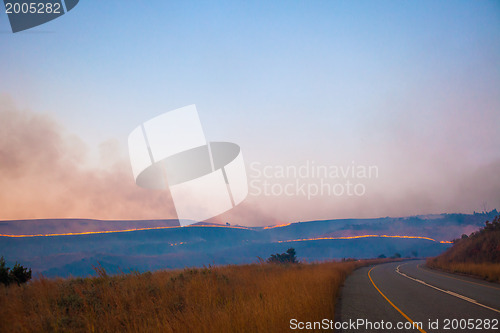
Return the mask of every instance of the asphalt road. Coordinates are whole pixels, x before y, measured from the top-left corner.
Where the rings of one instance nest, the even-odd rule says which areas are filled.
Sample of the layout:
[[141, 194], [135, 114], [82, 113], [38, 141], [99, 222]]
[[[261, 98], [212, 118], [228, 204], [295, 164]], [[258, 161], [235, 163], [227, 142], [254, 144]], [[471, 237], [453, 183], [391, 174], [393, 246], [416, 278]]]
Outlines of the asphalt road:
[[[342, 332], [500, 332], [500, 285], [479, 280], [428, 269], [424, 267], [425, 261], [420, 260], [384, 264], [358, 269], [346, 280], [337, 309], [336, 321], [344, 324], [344, 329], [336, 330]], [[421, 323], [420, 329], [413, 328], [413, 323]], [[360, 321], [358, 327], [351, 323]]]

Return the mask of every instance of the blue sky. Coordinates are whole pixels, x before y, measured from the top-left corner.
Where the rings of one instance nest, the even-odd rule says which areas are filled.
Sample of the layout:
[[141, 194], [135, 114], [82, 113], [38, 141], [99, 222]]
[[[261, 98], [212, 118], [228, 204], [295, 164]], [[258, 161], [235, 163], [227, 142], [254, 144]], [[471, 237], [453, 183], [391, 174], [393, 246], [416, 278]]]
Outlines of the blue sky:
[[[500, 4], [495, 1], [263, 1], [259, 2], [151, 1], [82, 1], [75, 9], [58, 19], [28, 31], [11, 34], [6, 14], [0, 14], [0, 93], [11, 98], [19, 108], [52, 114], [71, 132], [77, 134], [94, 153], [102, 142], [113, 138], [125, 152], [127, 135], [138, 124], [163, 112], [195, 103], [208, 139], [236, 142], [241, 145], [246, 163], [291, 164], [311, 160], [326, 164], [348, 164], [352, 161], [379, 165], [381, 175], [371, 192], [386, 196], [385, 203], [412, 193], [426, 203], [411, 205], [413, 194], [399, 204], [407, 209], [393, 210], [389, 204], [377, 209], [367, 209], [366, 215], [406, 214], [455, 210], [470, 211], [487, 201], [492, 208], [500, 206], [500, 180], [485, 194], [477, 193], [475, 203], [468, 197], [458, 197], [441, 189], [473, 175], [482, 168], [498, 170], [500, 158]], [[317, 204], [315, 217], [359, 215], [360, 207], [381, 206], [378, 200], [339, 205], [346, 208], [330, 209], [330, 197]], [[284, 209], [273, 214], [283, 219], [310, 216], [309, 210], [287, 215]]]

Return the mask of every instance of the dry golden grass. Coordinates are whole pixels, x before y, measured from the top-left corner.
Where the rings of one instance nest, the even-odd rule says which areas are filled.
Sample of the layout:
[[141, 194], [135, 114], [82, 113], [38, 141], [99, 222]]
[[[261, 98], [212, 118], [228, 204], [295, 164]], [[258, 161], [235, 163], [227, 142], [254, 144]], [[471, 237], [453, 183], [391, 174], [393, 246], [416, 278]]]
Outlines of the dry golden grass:
[[289, 331], [289, 321], [293, 318], [303, 321], [313, 321], [325, 318], [334, 318], [335, 297], [347, 275], [356, 268], [371, 262], [359, 261], [354, 262], [284, 265], [259, 264], [236, 266], [226, 266], [113, 276], [106, 276], [104, 271], [96, 278], [50, 279], [37, 279], [24, 286], [0, 286], [0, 331], [31, 332], [223, 332], [280, 332]]
[[484, 263], [462, 262], [448, 262], [444, 260], [436, 260], [436, 258], [427, 260], [427, 266], [432, 268], [439, 269], [452, 273], [455, 273], [469, 275], [493, 282], [500, 282], [500, 263]]

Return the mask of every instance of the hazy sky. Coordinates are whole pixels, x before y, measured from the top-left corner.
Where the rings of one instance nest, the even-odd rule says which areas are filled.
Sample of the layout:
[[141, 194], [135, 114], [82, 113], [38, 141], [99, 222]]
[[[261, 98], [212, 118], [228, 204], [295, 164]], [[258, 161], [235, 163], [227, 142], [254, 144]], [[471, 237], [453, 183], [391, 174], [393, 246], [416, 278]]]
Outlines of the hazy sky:
[[[241, 146], [250, 179], [257, 177], [249, 165], [298, 166], [311, 162], [327, 166], [377, 165], [379, 177], [361, 180], [366, 190], [363, 196], [314, 196], [252, 195], [239, 207], [219, 218], [241, 224], [258, 225], [284, 221], [352, 217], [396, 216], [446, 212], [469, 212], [500, 207], [500, 5], [498, 1], [268, 1], [259, 2], [111, 1], [83, 1], [69, 13], [45, 25], [12, 35], [5, 12], [0, 14], [0, 166], [0, 219], [60, 217], [123, 218], [174, 218], [168, 194], [148, 193], [135, 189], [127, 163], [127, 136], [138, 124], [161, 113], [190, 104], [196, 104], [208, 140], [236, 142]], [[296, 180], [290, 178], [269, 180], [283, 185]], [[40, 138], [29, 130], [35, 125]], [[304, 179], [305, 184], [319, 180]]]

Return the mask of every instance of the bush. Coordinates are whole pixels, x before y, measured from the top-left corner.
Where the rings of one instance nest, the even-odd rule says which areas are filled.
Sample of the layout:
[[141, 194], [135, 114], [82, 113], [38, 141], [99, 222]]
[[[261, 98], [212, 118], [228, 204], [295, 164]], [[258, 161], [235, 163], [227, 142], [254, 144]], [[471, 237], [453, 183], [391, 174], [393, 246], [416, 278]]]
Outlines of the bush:
[[6, 265], [5, 261], [3, 257], [1, 257], [0, 260], [0, 283], [7, 285], [10, 283], [9, 274], [9, 269]]
[[285, 252], [287, 253], [277, 254], [271, 254], [271, 255], [267, 260], [268, 263], [298, 263], [296, 256], [296, 252], [294, 248], [290, 248]]
[[0, 283], [5, 284], [3, 285], [8, 285], [12, 283], [16, 283], [19, 285], [25, 283], [31, 279], [32, 273], [31, 269], [26, 268], [17, 263], [16, 263], [12, 269], [6, 266], [6, 263], [3, 257], [0, 257]]

